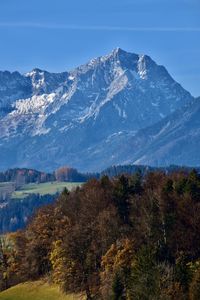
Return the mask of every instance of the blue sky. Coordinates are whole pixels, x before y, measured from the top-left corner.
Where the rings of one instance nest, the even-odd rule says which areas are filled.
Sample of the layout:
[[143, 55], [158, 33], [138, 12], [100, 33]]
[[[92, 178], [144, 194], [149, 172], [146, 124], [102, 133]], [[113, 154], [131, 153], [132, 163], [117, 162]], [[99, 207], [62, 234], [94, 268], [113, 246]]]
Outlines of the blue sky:
[[18, 70], [23, 73], [37, 67], [51, 71], [57, 72], [71, 69], [85, 62], [94, 57], [109, 53], [113, 48], [120, 47], [125, 50], [137, 53], [144, 53], [150, 55], [157, 63], [165, 65], [171, 75], [195, 96], [200, 95], [200, 0], [92, 0], [0, 0], [0, 70]]

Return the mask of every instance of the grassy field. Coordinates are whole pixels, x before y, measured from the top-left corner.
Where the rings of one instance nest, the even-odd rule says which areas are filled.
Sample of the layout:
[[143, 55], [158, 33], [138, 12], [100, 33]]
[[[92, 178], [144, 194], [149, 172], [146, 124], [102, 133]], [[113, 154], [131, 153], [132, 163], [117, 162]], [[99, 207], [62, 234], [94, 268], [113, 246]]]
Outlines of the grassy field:
[[7, 186], [11, 184], [11, 182], [0, 182], [0, 188], [3, 187]]
[[20, 190], [13, 192], [12, 197], [13, 198], [24, 198], [30, 194], [38, 194], [42, 195], [49, 194], [54, 194], [57, 192], [62, 192], [65, 187], [69, 190], [81, 185], [83, 183], [71, 182], [73, 183], [65, 182], [50, 182], [46, 183], [43, 183], [39, 184], [33, 183], [24, 185]]
[[35, 282], [31, 282], [20, 284], [0, 293], [0, 300], [84, 300], [85, 298], [86, 297], [75, 295], [65, 295], [60, 292], [58, 287], [50, 285], [41, 281], [37, 281]]

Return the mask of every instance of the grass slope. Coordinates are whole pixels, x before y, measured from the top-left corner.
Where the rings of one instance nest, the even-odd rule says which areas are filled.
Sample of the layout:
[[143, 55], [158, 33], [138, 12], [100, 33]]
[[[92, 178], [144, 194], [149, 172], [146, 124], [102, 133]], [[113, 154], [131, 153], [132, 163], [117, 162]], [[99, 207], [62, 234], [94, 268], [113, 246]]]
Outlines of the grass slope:
[[0, 182], [0, 188], [3, 187], [7, 186], [8, 185], [12, 183], [10, 182]]
[[29, 282], [17, 285], [6, 290], [2, 292], [0, 292], [0, 300], [84, 300], [85, 298], [86, 297], [75, 295], [65, 295], [60, 292], [58, 287], [53, 285], [49, 285], [48, 283], [44, 283], [43, 281], [37, 281], [35, 282]]
[[14, 192], [13, 191], [12, 198], [20, 198], [20, 199], [24, 198], [30, 194], [38, 194], [43, 195], [50, 194], [54, 194], [57, 192], [62, 192], [65, 187], [69, 190], [71, 190], [71, 189], [81, 185], [81, 183], [73, 182], [50, 182], [46, 182], [48, 183], [43, 183], [39, 184], [33, 183], [24, 185], [21, 189]]

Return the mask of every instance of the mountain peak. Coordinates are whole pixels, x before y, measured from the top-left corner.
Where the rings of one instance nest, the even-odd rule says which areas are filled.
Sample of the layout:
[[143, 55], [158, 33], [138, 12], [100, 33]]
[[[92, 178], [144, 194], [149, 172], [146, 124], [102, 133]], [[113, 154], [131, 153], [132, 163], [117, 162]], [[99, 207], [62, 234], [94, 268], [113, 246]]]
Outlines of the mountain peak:
[[111, 54], [116, 55], [124, 54], [129, 53], [119, 47], [118, 47], [114, 49], [113, 49], [111, 53]]
[[43, 74], [47, 71], [42, 70], [38, 68], [35, 68], [31, 71], [26, 73], [25, 75], [26, 77], [30, 77], [41, 74]]
[[133, 53], [131, 53], [126, 51], [121, 48], [117, 47], [118, 48], [113, 49], [111, 53], [107, 56], [109, 57], [113, 57], [120, 60], [127, 59], [134, 57], [138, 57], [140, 55]]

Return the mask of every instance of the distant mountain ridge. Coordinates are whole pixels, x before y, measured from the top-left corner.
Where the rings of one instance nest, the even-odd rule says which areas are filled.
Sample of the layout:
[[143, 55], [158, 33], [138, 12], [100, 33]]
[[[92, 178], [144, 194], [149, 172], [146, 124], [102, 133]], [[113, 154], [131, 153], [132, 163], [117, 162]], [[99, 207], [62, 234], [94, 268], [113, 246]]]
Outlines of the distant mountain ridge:
[[[17, 72], [0, 72], [0, 149], [1, 155], [0, 168], [21, 167], [29, 167], [42, 169], [50, 171], [62, 165], [70, 165], [83, 171], [99, 171], [112, 164], [130, 163], [137, 161], [135, 151], [131, 146], [139, 141], [137, 135], [140, 131], [155, 125], [174, 113], [177, 109], [186, 106], [194, 100], [190, 93], [174, 80], [163, 66], [158, 66], [149, 56], [130, 53], [118, 48], [107, 55], [94, 59], [70, 72], [57, 73], [51, 73], [37, 69], [23, 75]], [[142, 158], [138, 155], [138, 159]]]
[[131, 158], [134, 163], [147, 164], [158, 166], [166, 166], [172, 164], [196, 166], [200, 166], [200, 156], [199, 152], [200, 146], [200, 99], [199, 97], [185, 107], [181, 108], [158, 123], [140, 132], [130, 144], [132, 149], [136, 144], [140, 143], [140, 147], [137, 148], [138, 152], [134, 154], [135, 156]]

